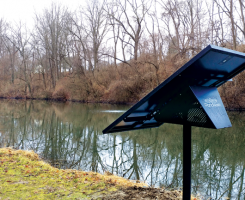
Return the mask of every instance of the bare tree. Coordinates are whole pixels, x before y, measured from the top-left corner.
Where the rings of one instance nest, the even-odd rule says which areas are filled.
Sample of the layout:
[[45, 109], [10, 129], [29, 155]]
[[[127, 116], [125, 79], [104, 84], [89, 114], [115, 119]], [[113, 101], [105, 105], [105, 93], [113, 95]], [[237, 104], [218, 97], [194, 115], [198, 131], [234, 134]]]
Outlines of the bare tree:
[[[159, 2], [162, 8], [162, 17], [161, 19], [164, 24], [164, 29], [168, 32], [167, 36], [169, 39], [169, 53], [174, 54], [180, 54], [184, 58], [189, 58], [193, 56], [201, 50], [202, 45], [206, 45], [204, 37], [202, 36], [205, 31], [205, 10], [202, 5], [202, 3], [197, 0], [179, 1], [181, 0], [171, 0], [163, 1], [163, 0]], [[174, 26], [174, 29], [170, 28]], [[202, 41], [202, 44], [199, 42]]]
[[[8, 39], [10, 27], [8, 23], [5, 20], [1, 19], [0, 22], [0, 56], [1, 62], [4, 62], [3, 66], [4, 66], [3, 72], [2, 75], [3, 75], [2, 80], [5, 78], [9, 78], [7, 74], [10, 74], [10, 81], [13, 85], [15, 77], [15, 63], [17, 50], [15, 46], [15, 44], [11, 43]], [[14, 41], [14, 39], [10, 40], [13, 41]]]
[[239, 28], [243, 33], [244, 37], [242, 38], [245, 39], [245, 18], [244, 13], [245, 7], [244, 3], [245, 4], [244, 0], [239, 0], [240, 12], [240, 17], [242, 26], [243, 27]]
[[63, 60], [66, 55], [65, 38], [67, 35], [65, 34], [67, 22], [66, 18], [69, 16], [67, 8], [61, 6], [56, 4], [52, 4], [50, 9], [45, 9], [42, 14], [36, 16], [36, 24], [35, 26], [37, 31], [35, 37], [36, 40], [40, 46], [40, 51], [45, 56], [48, 61], [48, 66], [46, 66], [46, 73], [49, 71], [53, 89], [56, 85], [56, 81], [60, 78], [60, 76], [62, 69], [62, 64]]
[[120, 1], [119, 0], [110, 3], [113, 7], [117, 7], [119, 9], [113, 9], [107, 10], [109, 17], [112, 18], [114, 25], [119, 25], [122, 30], [123, 34], [125, 34], [129, 37], [131, 41], [126, 40], [120, 36], [120, 39], [122, 42], [127, 44], [133, 48], [133, 55], [134, 61], [137, 61], [138, 57], [138, 51], [139, 47], [140, 39], [142, 35], [143, 29], [142, 30], [143, 21], [147, 13], [151, 6], [151, 2], [143, 0], [139, 2], [134, 0], [128, 0]]
[[87, 3], [87, 6], [84, 15], [86, 22], [85, 26], [82, 27], [87, 36], [90, 48], [92, 46], [91, 51], [93, 56], [93, 62], [90, 61], [90, 68], [96, 69], [97, 68], [100, 57], [99, 52], [100, 49], [105, 36], [108, 30], [108, 26], [106, 13], [104, 11], [104, 3], [106, 2], [101, 2], [101, 3], [97, 0], [92, 0], [92, 2]]
[[[180, 30], [181, 18], [180, 13], [178, 7], [179, 7], [179, 3], [175, 0], [169, 0], [167, 1], [161, 1], [159, 2], [163, 10], [162, 16], [162, 20], [165, 25], [165, 29], [168, 33], [168, 36], [170, 40], [170, 44], [171, 42], [173, 46], [176, 50], [179, 54], [181, 50], [180, 33], [181, 32]], [[173, 23], [175, 32], [174, 34], [170, 33], [172, 32], [170, 26], [171, 28], [171, 22]]]
[[88, 64], [88, 70], [93, 71], [98, 68], [98, 65], [101, 60], [102, 53], [100, 53], [105, 36], [108, 30], [108, 26], [107, 19], [106, 15], [104, 11], [104, 2], [100, 3], [98, 0], [94, 0], [91, 2], [87, 2], [86, 8], [83, 8], [80, 10], [78, 15], [74, 15], [71, 19], [72, 25], [69, 29], [70, 32], [73, 37], [73, 41], [78, 42], [83, 51], [81, 56], [83, 57], [85, 66], [85, 71], [87, 68], [87, 62]]
[[237, 38], [236, 28], [236, 24], [234, 20], [234, 3], [233, 5], [234, 0], [221, 0], [221, 2], [217, 0], [215, 0], [216, 3], [219, 8], [228, 16], [230, 20], [231, 30], [232, 39], [233, 49], [236, 49], [237, 47], [237, 41], [236, 36]]
[[33, 67], [30, 62], [31, 54], [32, 54], [31, 37], [25, 25], [20, 22], [19, 23], [16, 27], [11, 29], [11, 35], [6, 37], [12, 44], [19, 54], [20, 63], [19, 66], [19, 74], [18, 78], [23, 81], [25, 82], [25, 95], [28, 87], [29, 91], [30, 94], [32, 98], [33, 97], [32, 86], [33, 71]]
[[[148, 13], [149, 16], [151, 20], [149, 24], [151, 25], [148, 25], [147, 20], [143, 20], [145, 21], [145, 26], [150, 38], [150, 40], [152, 47], [152, 51], [151, 55], [152, 59], [148, 58], [146, 58], [148, 63], [149, 63], [154, 66], [157, 83], [158, 86], [160, 84], [160, 80], [158, 72], [162, 61], [161, 56], [162, 49], [161, 44], [161, 34], [159, 30], [157, 30], [158, 26], [157, 26], [159, 22], [158, 23], [158, 18], [156, 8], [154, 12], [155, 13]], [[157, 25], [155, 23], [156, 21]]]
[[96, 77], [95, 72], [99, 72], [101, 63], [103, 63], [103, 43], [106, 35], [108, 31], [107, 17], [104, 11], [104, 4], [96, 0], [95, 0], [87, 4], [86, 8], [81, 9], [78, 14], [71, 15], [70, 21], [72, 26], [68, 28], [72, 38], [73, 50], [74, 54], [76, 57], [76, 63], [77, 67], [80, 71], [81, 76], [83, 79], [87, 89], [86, 89], [88, 93], [92, 93], [96, 97], [98, 96], [98, 92], [94, 89], [93, 82], [97, 84], [100, 87], [104, 88], [104, 82], [99, 81], [99, 77]]

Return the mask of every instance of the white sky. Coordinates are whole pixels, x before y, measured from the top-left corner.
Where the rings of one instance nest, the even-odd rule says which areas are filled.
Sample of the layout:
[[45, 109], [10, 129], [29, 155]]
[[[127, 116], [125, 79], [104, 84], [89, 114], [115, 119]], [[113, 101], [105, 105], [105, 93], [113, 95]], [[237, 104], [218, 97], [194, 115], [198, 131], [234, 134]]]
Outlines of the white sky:
[[79, 6], [85, 5], [86, 4], [86, 0], [0, 0], [0, 18], [4, 19], [8, 22], [14, 23], [18, 23], [20, 20], [24, 23], [26, 23], [27, 27], [32, 28], [34, 24], [34, 20], [33, 20], [35, 12], [40, 13], [45, 8], [49, 8], [53, 1], [55, 3], [60, 3], [65, 6], [66, 6], [72, 10], [79, 8]]

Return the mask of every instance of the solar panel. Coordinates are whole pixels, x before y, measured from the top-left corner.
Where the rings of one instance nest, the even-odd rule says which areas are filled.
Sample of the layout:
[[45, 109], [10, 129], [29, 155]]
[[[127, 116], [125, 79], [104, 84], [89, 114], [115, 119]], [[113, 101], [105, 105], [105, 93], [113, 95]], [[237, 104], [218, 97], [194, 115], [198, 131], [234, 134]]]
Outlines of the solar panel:
[[219, 129], [220, 128], [231, 127], [231, 124], [219, 94], [217, 88], [245, 69], [245, 54], [243, 53], [211, 45], [209, 45], [172, 75], [137, 103], [105, 129], [103, 131], [104, 135], [106, 133], [118, 132], [149, 128], [158, 127], [164, 123], [187, 124], [194, 126]]

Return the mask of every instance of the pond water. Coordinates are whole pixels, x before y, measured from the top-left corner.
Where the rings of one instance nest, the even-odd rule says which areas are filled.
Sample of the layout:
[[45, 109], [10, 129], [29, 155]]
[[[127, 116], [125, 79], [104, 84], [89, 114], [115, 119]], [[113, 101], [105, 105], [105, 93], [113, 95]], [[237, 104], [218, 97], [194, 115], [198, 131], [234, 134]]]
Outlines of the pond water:
[[[0, 147], [10, 146], [18, 149], [33, 150], [38, 153], [45, 159], [49, 160], [51, 164], [59, 168], [73, 168], [88, 171], [94, 171], [102, 173], [106, 170], [129, 179], [146, 181], [149, 185], [157, 187], [182, 188], [182, 126], [178, 125], [165, 124], [158, 128], [149, 129], [103, 135], [101, 131], [129, 108], [129, 106], [115, 105], [69, 103], [63, 103], [40, 101], [32, 101], [0, 100]], [[208, 198], [216, 199], [228, 197], [232, 199], [245, 199], [245, 186], [244, 181], [245, 159], [245, 113], [229, 112], [229, 116], [234, 127], [225, 129], [216, 130], [192, 127], [192, 193], [199, 194]]]

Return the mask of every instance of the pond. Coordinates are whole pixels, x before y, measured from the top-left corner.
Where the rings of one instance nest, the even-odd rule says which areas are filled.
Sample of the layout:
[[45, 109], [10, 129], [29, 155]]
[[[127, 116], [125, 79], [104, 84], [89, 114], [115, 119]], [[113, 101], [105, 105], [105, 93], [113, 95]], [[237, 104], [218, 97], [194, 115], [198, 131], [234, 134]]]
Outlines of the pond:
[[[182, 188], [182, 125], [163, 124], [160, 128], [156, 128], [104, 135], [102, 134], [102, 130], [129, 108], [130, 106], [99, 104], [61, 103], [57, 102], [33, 101], [0, 100], [0, 147], [6, 147], [10, 146], [18, 149], [33, 150], [56, 167], [61, 168], [70, 168], [100, 172], [109, 171], [120, 176], [134, 180], [146, 181], [149, 185], [157, 187]], [[245, 187], [244, 183], [245, 157], [245, 113], [233, 112], [229, 112], [228, 114], [234, 127], [225, 129], [216, 130], [192, 127], [192, 193], [196, 194], [200, 194], [208, 198], [216, 199], [228, 197], [232, 199], [244, 199]]]

